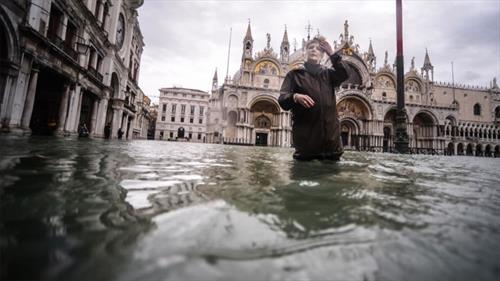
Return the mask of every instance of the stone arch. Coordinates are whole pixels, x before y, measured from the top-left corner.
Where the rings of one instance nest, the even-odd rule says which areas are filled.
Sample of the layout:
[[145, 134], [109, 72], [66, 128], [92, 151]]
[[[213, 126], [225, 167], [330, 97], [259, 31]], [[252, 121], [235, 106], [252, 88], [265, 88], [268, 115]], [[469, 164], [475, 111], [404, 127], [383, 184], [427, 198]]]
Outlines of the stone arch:
[[338, 100], [336, 105], [338, 113], [340, 118], [344, 117], [351, 117], [360, 120], [373, 120], [373, 110], [371, 104], [363, 97], [357, 94], [351, 93], [343, 96]]
[[458, 143], [457, 146], [457, 155], [464, 155], [464, 144], [462, 143]]
[[17, 33], [7, 14], [1, 6], [0, 7], [0, 52], [0, 58], [10, 62], [17, 62], [19, 58], [20, 51], [18, 38]]
[[454, 144], [453, 142], [449, 142], [447, 146], [447, 149], [446, 154], [449, 155], [454, 155]]
[[255, 145], [263, 146], [272, 145], [278, 145], [279, 141], [279, 131], [275, 129], [278, 128], [282, 119], [280, 113], [280, 108], [275, 98], [267, 96], [260, 96], [253, 100], [250, 107], [250, 124], [253, 125], [252, 137]]
[[341, 137], [343, 145], [346, 149], [358, 149], [359, 147], [359, 142], [360, 126], [357, 120], [351, 117], [343, 117], [345, 118], [341, 118], [340, 122], [341, 132]]
[[492, 154], [493, 150], [492, 152], [492, 148], [491, 144], [487, 144], [485, 147], [484, 154], [484, 156], [489, 157], [493, 156]]
[[466, 154], [467, 156], [471, 156], [474, 155], [474, 150], [475, 150], [473, 145], [472, 143], [468, 143], [466, 147]]
[[[343, 54], [343, 50], [341, 49], [334, 52], [342, 57], [342, 61], [346, 63], [348, 67], [347, 71], [353, 77], [351, 82], [351, 77], [341, 85], [352, 83], [350, 84], [357, 84], [355, 80], [359, 79], [359, 86], [370, 87], [372, 83], [370, 75], [368, 68], [364, 62], [363, 59], [356, 55], [357, 54], [347, 55]], [[322, 60], [321, 64], [327, 67], [333, 67], [330, 60], [327, 55]]]
[[119, 75], [115, 72], [113, 72], [111, 78], [111, 85], [110, 83], [111, 89], [111, 97], [115, 99], [121, 98], [120, 97], [120, 82]]
[[483, 156], [483, 151], [482, 144], [477, 144], [475, 148], [475, 155], [478, 156]]
[[418, 152], [431, 153], [434, 148], [434, 140], [437, 135], [436, 129], [437, 127], [437, 118], [429, 111], [425, 110], [421, 110], [414, 116], [412, 120], [413, 134], [413, 144], [417, 151]]
[[[410, 77], [405, 77], [404, 83], [405, 87], [405, 93], [410, 93], [412, 92], [420, 94], [423, 92], [423, 83], [419, 77], [413, 76], [408, 76]], [[413, 84], [412, 86], [412, 82], [417, 84]]]
[[392, 73], [380, 72], [382, 73], [377, 74], [375, 78], [375, 83], [378, 87], [388, 89], [396, 89], [396, 79]]
[[234, 94], [229, 94], [226, 99], [226, 107], [232, 109], [234, 109], [238, 107], [238, 103], [239, 101], [238, 97]]
[[452, 137], [458, 136], [459, 133], [456, 119], [454, 116], [450, 115], [448, 115], [445, 119], [445, 128], [444, 128], [446, 137], [447, 136], [454, 136]]
[[225, 138], [226, 138], [228, 142], [235, 142], [235, 140], [237, 136], [237, 129], [236, 125], [237, 121], [237, 112], [233, 110], [232, 110], [228, 112], [227, 117], [227, 125], [225, 131]]

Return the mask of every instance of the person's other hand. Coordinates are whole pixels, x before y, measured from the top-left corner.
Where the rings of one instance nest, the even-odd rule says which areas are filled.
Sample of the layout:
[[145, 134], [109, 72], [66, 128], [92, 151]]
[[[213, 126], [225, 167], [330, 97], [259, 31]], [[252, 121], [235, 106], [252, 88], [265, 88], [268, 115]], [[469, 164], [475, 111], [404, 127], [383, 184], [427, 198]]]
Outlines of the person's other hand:
[[332, 59], [332, 64], [334, 65], [338, 64], [341, 60], [341, 56], [340, 55], [336, 53], [337, 54], [333, 54]]
[[300, 94], [296, 93], [295, 95], [294, 93], [294, 100], [295, 102], [300, 104], [306, 108], [310, 108], [314, 106], [315, 104], [314, 100], [309, 96], [304, 94]]

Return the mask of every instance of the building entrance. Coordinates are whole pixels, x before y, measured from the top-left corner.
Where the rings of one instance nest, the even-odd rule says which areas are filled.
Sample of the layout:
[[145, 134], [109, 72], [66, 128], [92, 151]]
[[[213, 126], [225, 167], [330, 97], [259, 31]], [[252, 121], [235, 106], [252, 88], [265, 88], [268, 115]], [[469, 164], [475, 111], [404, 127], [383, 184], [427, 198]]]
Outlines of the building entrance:
[[268, 145], [267, 141], [268, 137], [268, 134], [266, 133], [256, 133], [256, 137], [255, 144], [257, 146], [266, 146]]
[[61, 99], [64, 89], [64, 83], [65, 79], [59, 75], [49, 70], [41, 70], [38, 79], [32, 116], [31, 115], [30, 128], [33, 135], [52, 135], [60, 122], [64, 122], [64, 120], [58, 120], [59, 116], [59, 111]]

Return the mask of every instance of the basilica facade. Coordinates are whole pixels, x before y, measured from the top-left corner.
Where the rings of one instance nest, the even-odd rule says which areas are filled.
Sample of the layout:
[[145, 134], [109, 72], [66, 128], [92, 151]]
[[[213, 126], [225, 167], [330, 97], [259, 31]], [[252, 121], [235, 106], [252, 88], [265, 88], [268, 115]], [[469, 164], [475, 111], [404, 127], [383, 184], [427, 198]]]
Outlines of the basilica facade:
[[[500, 156], [500, 90], [494, 77], [489, 87], [472, 86], [434, 81], [434, 67], [426, 50], [423, 66], [418, 70], [411, 59], [410, 70], [404, 75], [405, 103], [410, 152], [417, 153], [459, 155]], [[281, 85], [288, 71], [301, 66], [305, 60], [305, 40], [302, 40], [302, 48], [291, 50], [286, 29], [283, 36], [278, 55], [270, 45], [270, 34], [267, 35], [267, 44], [263, 50], [254, 54], [254, 48], [250, 22], [243, 43], [243, 51], [240, 68], [233, 77], [227, 77], [220, 87], [216, 74], [213, 79], [212, 94], [209, 103], [207, 131], [207, 141], [214, 143], [292, 147], [292, 125], [291, 112], [282, 110], [278, 103]], [[349, 34], [349, 26], [346, 20], [344, 27], [344, 31], [333, 44], [334, 51], [342, 56], [343, 61], [348, 65], [349, 78], [336, 91], [336, 100], [341, 126], [343, 144], [346, 149], [370, 151], [392, 151], [394, 147], [396, 100], [396, 78], [395, 65], [388, 62], [387, 51], [381, 68], [377, 66], [371, 41], [366, 53], [361, 51], [353, 36]], [[323, 64], [330, 67], [330, 60], [325, 56]]]

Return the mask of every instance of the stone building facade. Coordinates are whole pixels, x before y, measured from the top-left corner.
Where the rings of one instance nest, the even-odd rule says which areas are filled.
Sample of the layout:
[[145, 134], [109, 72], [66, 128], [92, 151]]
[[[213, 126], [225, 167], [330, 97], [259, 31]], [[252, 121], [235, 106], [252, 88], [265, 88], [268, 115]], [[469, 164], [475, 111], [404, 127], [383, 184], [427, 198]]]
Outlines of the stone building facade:
[[[500, 156], [500, 90], [494, 77], [489, 87], [472, 86], [434, 81], [433, 73], [434, 68], [426, 49], [424, 64], [418, 71], [412, 58], [409, 71], [405, 73], [405, 100], [407, 115], [407, 123], [411, 152], [440, 154]], [[288, 71], [301, 66], [305, 59], [305, 40], [302, 40], [302, 48], [291, 50], [286, 29], [277, 55], [271, 46], [269, 33], [266, 47], [254, 55], [250, 23], [243, 41], [243, 51], [240, 68], [232, 78], [226, 78], [222, 86], [218, 87], [218, 80], [214, 78], [209, 107], [209, 117], [207, 131], [208, 142], [277, 146], [286, 147], [293, 146], [291, 135], [291, 112], [283, 111], [278, 104], [279, 91], [283, 80]], [[371, 41], [366, 53], [361, 51], [353, 36], [349, 34], [349, 26], [346, 20], [344, 27], [344, 31], [333, 44], [334, 51], [341, 55], [348, 67], [349, 77], [336, 91], [336, 99], [341, 125], [343, 144], [348, 149], [378, 151], [392, 151], [394, 144], [396, 97], [396, 82], [395, 65], [390, 65], [386, 52], [382, 66], [377, 68], [376, 61]], [[330, 60], [325, 56], [322, 63], [329, 66]]]
[[193, 142], [206, 142], [207, 110], [208, 106], [209, 94], [205, 91], [183, 88], [174, 87], [172, 88], [164, 88], [160, 89], [160, 93], [155, 132], [155, 139], [162, 140], [185, 140]]
[[141, 57], [144, 45], [137, 17], [137, 10], [142, 4], [143, 0], [70, 0], [66, 1], [54, 0], [15, 0], [0, 3], [0, 35], [1, 49], [0, 60], [2, 67], [0, 73], [0, 118], [2, 131], [24, 134], [43, 134], [76, 135], [79, 126], [86, 124], [91, 136], [104, 137], [104, 128], [108, 123], [111, 128], [111, 137], [116, 137], [119, 127], [125, 132], [124, 138], [147, 137], [142, 131], [143, 124], [137, 120], [149, 105], [144, 102], [144, 95], [137, 84]]

